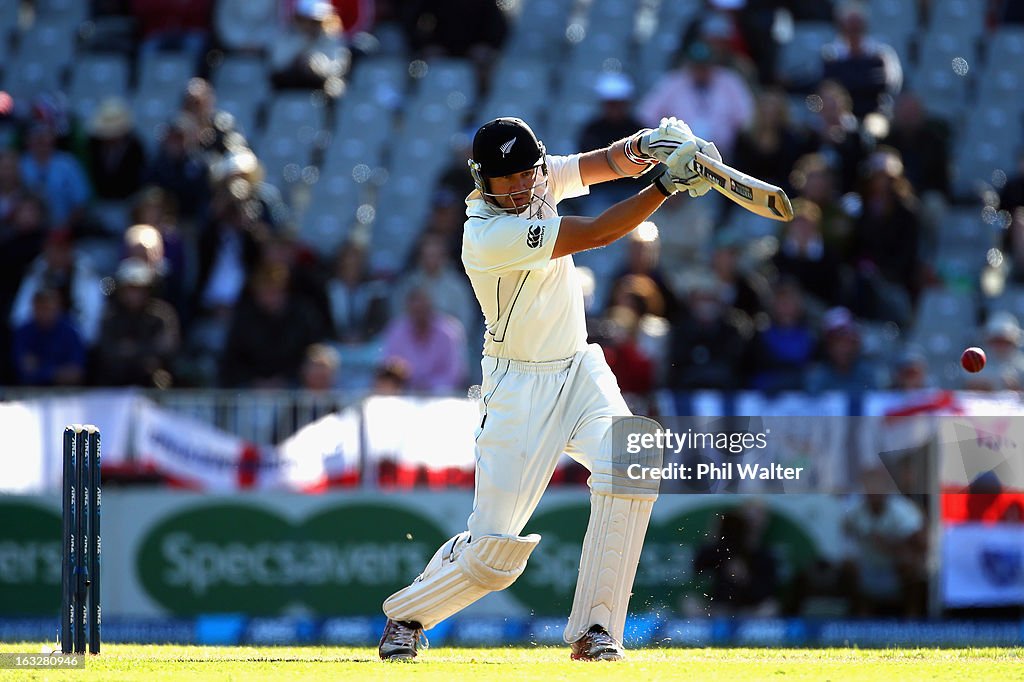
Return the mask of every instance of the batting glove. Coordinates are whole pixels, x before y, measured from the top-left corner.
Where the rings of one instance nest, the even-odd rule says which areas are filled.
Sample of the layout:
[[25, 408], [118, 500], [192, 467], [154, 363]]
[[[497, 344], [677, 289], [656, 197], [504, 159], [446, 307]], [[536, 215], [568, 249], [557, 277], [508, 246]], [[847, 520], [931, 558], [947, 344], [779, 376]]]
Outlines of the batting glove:
[[[697, 143], [691, 139], [677, 145], [674, 150], [665, 160], [666, 168], [654, 179], [654, 183], [664, 196], [671, 196], [682, 189], [690, 189], [680, 182], [679, 173], [684, 171], [694, 158], [697, 151]], [[689, 170], [691, 174], [696, 175], [693, 171]]]
[[[642, 159], [665, 162], [680, 144], [696, 140], [688, 124], [674, 117], [661, 119], [660, 126], [656, 129], [646, 129], [636, 134], [631, 142], [635, 142], [634, 148]], [[631, 146], [627, 145], [627, 153]]]
[[[672, 171], [676, 184], [680, 190], [686, 190], [690, 196], [695, 198], [702, 196], [712, 189], [711, 183], [693, 169], [692, 159], [682, 167]], [[721, 155], [714, 143], [706, 141], [700, 138], [695, 138], [697, 147], [700, 152], [718, 161], [722, 160]]]

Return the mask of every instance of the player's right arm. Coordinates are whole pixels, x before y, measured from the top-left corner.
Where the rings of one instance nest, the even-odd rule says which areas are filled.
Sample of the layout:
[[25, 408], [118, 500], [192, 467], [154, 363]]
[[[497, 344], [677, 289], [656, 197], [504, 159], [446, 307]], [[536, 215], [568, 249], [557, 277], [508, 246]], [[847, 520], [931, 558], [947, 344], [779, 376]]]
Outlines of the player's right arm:
[[653, 183], [634, 196], [621, 201], [607, 209], [596, 217], [565, 216], [561, 218], [560, 226], [552, 253], [552, 259], [607, 245], [627, 234], [651, 216], [668, 197]]

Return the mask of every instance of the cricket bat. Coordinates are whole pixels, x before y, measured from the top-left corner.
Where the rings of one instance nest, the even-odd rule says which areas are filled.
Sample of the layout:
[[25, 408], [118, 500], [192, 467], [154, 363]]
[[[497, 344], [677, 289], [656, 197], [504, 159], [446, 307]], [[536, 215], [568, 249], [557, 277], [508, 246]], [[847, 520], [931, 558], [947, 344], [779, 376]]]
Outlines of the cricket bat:
[[770, 219], [787, 222], [792, 220], [794, 216], [791, 201], [781, 188], [743, 173], [720, 161], [714, 159], [698, 151], [692, 163], [694, 170], [710, 182], [712, 187], [727, 198], [753, 213]]

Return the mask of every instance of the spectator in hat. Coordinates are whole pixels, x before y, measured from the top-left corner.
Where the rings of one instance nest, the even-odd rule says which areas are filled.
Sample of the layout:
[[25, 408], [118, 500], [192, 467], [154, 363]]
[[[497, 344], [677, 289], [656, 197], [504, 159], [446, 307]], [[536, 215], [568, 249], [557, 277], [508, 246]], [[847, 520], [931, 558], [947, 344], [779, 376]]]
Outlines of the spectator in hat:
[[639, 118], [649, 126], [657, 126], [661, 118], [675, 116], [685, 121], [697, 136], [714, 142], [724, 158], [730, 158], [737, 136], [752, 120], [754, 112], [753, 95], [741, 75], [726, 67], [715, 64], [711, 50], [706, 42], [698, 41], [689, 47], [680, 66], [664, 75], [654, 86], [638, 106]]
[[411, 289], [407, 295], [405, 313], [392, 321], [384, 332], [382, 356], [385, 360], [400, 359], [410, 368], [408, 389], [418, 392], [443, 394], [465, 389], [466, 377], [466, 349], [465, 332], [459, 320], [435, 309], [430, 291], [422, 289]]
[[153, 267], [146, 260], [130, 257], [121, 261], [115, 274], [116, 290], [105, 312], [98, 342], [94, 351], [94, 383], [107, 386], [136, 386], [166, 388], [172, 384], [172, 364], [181, 343], [178, 317], [171, 305], [153, 295], [153, 287], [157, 280]]
[[123, 200], [136, 192], [140, 187], [146, 163], [143, 146], [135, 132], [133, 117], [126, 103], [119, 98], [108, 98], [102, 102], [89, 122], [88, 129], [89, 134], [87, 155], [89, 176], [98, 199], [111, 200]]
[[[633, 81], [623, 73], [605, 72], [597, 79], [594, 89], [600, 102], [600, 109], [596, 116], [585, 124], [580, 134], [577, 147], [581, 149], [600, 149], [615, 141], [628, 136], [645, 126], [632, 113], [634, 89]], [[637, 192], [645, 180], [637, 178], [623, 178], [618, 180], [592, 187], [587, 203], [596, 215], [609, 206]]]
[[811, 368], [805, 378], [805, 390], [812, 393], [824, 391], [842, 391], [856, 393], [880, 389], [886, 384], [882, 369], [865, 357], [862, 350], [860, 330], [851, 312], [843, 307], [829, 309], [822, 321], [822, 338], [821, 361]]
[[899, 57], [892, 47], [875, 39], [868, 34], [868, 7], [860, 0], [845, 0], [836, 6], [835, 15], [838, 35], [836, 40], [822, 47], [823, 78], [840, 82], [852, 97], [852, 112], [861, 121], [869, 113], [878, 111], [891, 116], [893, 98], [901, 91], [903, 78], [902, 67]]
[[52, 288], [40, 288], [31, 293], [31, 311], [28, 319], [16, 327], [13, 338], [13, 350], [14, 364], [19, 384], [27, 386], [73, 386], [81, 384], [85, 376], [86, 348], [82, 338], [67, 312], [60, 292]]
[[89, 184], [87, 174], [77, 160], [69, 153], [56, 148], [56, 131], [47, 123], [36, 123], [29, 128], [27, 150], [21, 161], [21, 176], [26, 186], [46, 199], [52, 223], [56, 229], [72, 229], [81, 222], [88, 202], [92, 196], [92, 190]]
[[205, 214], [210, 200], [209, 164], [202, 152], [198, 139], [198, 129], [193, 118], [185, 114], [179, 114], [169, 122], [158, 146], [155, 156], [151, 161], [144, 174], [145, 186], [153, 185], [171, 194], [176, 202], [182, 218], [191, 222]]
[[341, 23], [331, 3], [326, 0], [298, 0], [290, 26], [273, 42], [270, 55], [271, 81], [276, 88], [318, 89], [333, 97], [339, 96], [343, 89], [343, 79], [348, 70], [350, 55], [341, 34]]
[[997, 311], [990, 316], [984, 327], [985, 347], [987, 359], [985, 368], [979, 373], [967, 375], [964, 380], [964, 387], [973, 390], [1012, 390], [1017, 391], [1024, 390], [1024, 352], [1021, 351], [1024, 335], [1015, 316], [1007, 311]]
[[69, 314], [86, 346], [91, 346], [97, 337], [104, 304], [104, 296], [101, 280], [93, 270], [87, 258], [75, 252], [72, 235], [67, 231], [53, 231], [48, 236], [42, 253], [28, 268], [20, 284], [11, 309], [11, 324], [16, 327], [24, 324], [32, 318], [35, 292], [41, 289], [56, 289], [62, 297], [61, 308]]

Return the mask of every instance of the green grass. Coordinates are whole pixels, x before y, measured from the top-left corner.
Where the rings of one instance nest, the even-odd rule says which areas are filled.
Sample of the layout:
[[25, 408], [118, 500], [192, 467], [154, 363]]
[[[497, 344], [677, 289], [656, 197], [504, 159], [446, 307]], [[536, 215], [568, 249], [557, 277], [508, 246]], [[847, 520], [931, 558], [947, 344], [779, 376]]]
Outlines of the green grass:
[[[1024, 648], [859, 650], [855, 649], [650, 649], [629, 651], [629, 660], [617, 663], [581, 663], [569, 661], [567, 648], [545, 647], [485, 649], [463, 649], [440, 647], [422, 652], [417, 662], [384, 664], [377, 659], [375, 648], [293, 647], [211, 647], [156, 645], [105, 645], [101, 656], [88, 658], [85, 670], [51, 671], [0, 670], [0, 680], [235, 680], [239, 681], [264, 680], [276, 682], [303, 679], [350, 680], [500, 680], [504, 682], [562, 680], [624, 680], [631, 682], [680, 679], [701, 682], [740, 682], [748, 680], [805, 680], [819, 682], [830, 680], [1024, 680]], [[43, 646], [39, 643], [0, 645], [0, 652], [40, 652]]]

